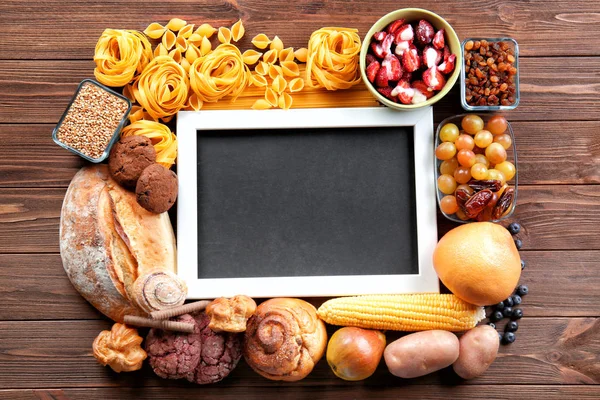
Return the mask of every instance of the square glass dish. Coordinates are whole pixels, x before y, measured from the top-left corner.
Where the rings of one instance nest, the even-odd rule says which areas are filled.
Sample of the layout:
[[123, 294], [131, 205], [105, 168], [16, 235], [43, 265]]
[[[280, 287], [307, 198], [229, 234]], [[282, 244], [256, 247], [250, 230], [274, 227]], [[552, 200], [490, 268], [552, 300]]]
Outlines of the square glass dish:
[[119, 139], [120, 133], [128, 118], [132, 105], [128, 98], [91, 79], [84, 79], [79, 85], [69, 104], [53, 131], [52, 137], [55, 143], [93, 163], [100, 163], [108, 157], [112, 145]]
[[[510, 217], [513, 213], [517, 203], [518, 185], [518, 171], [516, 147], [514, 137], [514, 133], [508, 120], [504, 134], [493, 135], [493, 141], [502, 144], [505, 149], [507, 161], [514, 165], [514, 176], [510, 179], [506, 181], [506, 185], [501, 185], [499, 192], [492, 189], [493, 195], [492, 199], [489, 204], [496, 202], [501, 203], [497, 200], [502, 198], [502, 194], [511, 187], [512, 195], [508, 196], [511, 192], [507, 192], [506, 200], [511, 197], [510, 205], [496, 218], [492, 218], [494, 207], [488, 207], [482, 211], [481, 216], [470, 219], [465, 217], [465, 213], [461, 211], [452, 214], [444, 212], [444, 208], [441, 203], [443, 198], [448, 195], [442, 192], [439, 187], [439, 178], [442, 174], [440, 170], [443, 161], [434, 156], [436, 176], [436, 194], [438, 207], [444, 216], [450, 220], [459, 223], [463, 223], [476, 222], [480, 220], [495, 222], [501, 221]], [[461, 127], [461, 121], [466, 116], [475, 114], [460, 114], [445, 119], [437, 126], [434, 147], [434, 151], [442, 141], [440, 137], [440, 132], [445, 125], [450, 123], [457, 126], [460, 135], [465, 134], [472, 138], [476, 135], [468, 135]], [[463, 184], [456, 182], [457, 187], [452, 196], [456, 197], [457, 203], [460, 201], [456, 196], [456, 191], [465, 185], [472, 186], [483, 181], [476, 181], [469, 175], [469, 182]], [[488, 123], [492, 117], [498, 117], [498, 115], [480, 115], [484, 122], [484, 130], [488, 130]], [[475, 146], [473, 150], [477, 157], [479, 153], [485, 155], [485, 151]], [[488, 171], [494, 169], [495, 165], [490, 164]], [[470, 197], [480, 190], [476, 190], [470, 193]], [[454, 173], [453, 177], [463, 178]], [[511, 165], [503, 164], [503, 169]], [[503, 135], [502, 139], [497, 137]], [[453, 199], [448, 199], [451, 203]], [[456, 154], [453, 159], [457, 158]], [[448, 164], [452, 164], [451, 160]]]
[[[468, 111], [488, 111], [511, 110], [517, 107], [520, 100], [519, 77], [519, 49], [518, 44], [513, 38], [466, 38], [461, 45], [461, 51], [463, 55], [460, 78], [461, 92], [461, 103], [463, 108]], [[501, 46], [505, 45], [506, 50], [498, 49], [491, 49], [488, 53], [482, 54], [475, 50], [481, 48], [482, 44], [492, 46], [497, 43]], [[482, 74], [478, 73], [474, 76], [466, 71], [468, 62], [472, 62], [470, 69], [477, 64]], [[480, 87], [472, 87], [478, 79], [477, 86], [483, 82], [483, 94], [472, 92]], [[473, 60], [467, 53], [472, 53], [471, 57], [482, 57], [475, 65]], [[491, 82], [488, 78], [498, 77], [498, 82]], [[505, 91], [500, 87], [504, 82], [508, 87]], [[506, 58], [497, 52], [506, 52]], [[503, 100], [502, 95], [506, 93], [508, 97]], [[495, 89], [500, 89], [498, 93], [493, 93]], [[485, 94], [487, 88], [491, 93]], [[485, 105], [477, 104], [485, 101]], [[479, 62], [485, 63], [483, 66]]]

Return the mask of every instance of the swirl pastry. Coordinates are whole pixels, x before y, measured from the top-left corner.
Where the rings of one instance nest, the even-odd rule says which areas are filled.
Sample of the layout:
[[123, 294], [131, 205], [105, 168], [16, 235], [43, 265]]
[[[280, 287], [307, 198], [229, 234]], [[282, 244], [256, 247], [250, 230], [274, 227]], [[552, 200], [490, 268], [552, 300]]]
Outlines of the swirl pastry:
[[266, 378], [274, 380], [295, 381], [300, 380], [307, 376], [322, 356], [326, 348], [327, 336], [324, 323], [318, 319], [314, 306], [300, 299], [282, 298], [276, 298], [264, 302], [258, 307], [254, 316], [250, 318], [245, 335], [243, 354], [246, 361], [255, 371]]

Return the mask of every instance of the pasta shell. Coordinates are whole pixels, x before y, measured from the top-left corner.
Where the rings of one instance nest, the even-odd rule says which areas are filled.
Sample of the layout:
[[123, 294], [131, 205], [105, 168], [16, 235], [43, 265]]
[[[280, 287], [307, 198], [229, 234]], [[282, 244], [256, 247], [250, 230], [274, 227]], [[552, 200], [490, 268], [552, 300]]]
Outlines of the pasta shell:
[[207, 37], [203, 37], [200, 47], [200, 52], [201, 56], [204, 56], [208, 54], [212, 49], [212, 45], [210, 41]]
[[293, 61], [282, 61], [280, 64], [284, 75], [290, 77], [295, 77], [299, 76], [299, 66]]
[[197, 34], [203, 37], [209, 38], [218, 30], [210, 25], [210, 24], [205, 23], [201, 25], [200, 25], [195, 32], [195, 34]]
[[254, 46], [260, 49], [265, 49], [271, 42], [267, 35], [263, 34], [258, 34], [251, 41]]
[[291, 80], [288, 84], [288, 88], [291, 93], [297, 92], [301, 91], [304, 87], [304, 80], [301, 78], [296, 78]]
[[291, 47], [283, 49], [279, 53], [279, 58], [280, 62], [287, 61], [293, 61], [294, 59], [294, 51], [292, 47]]
[[263, 61], [261, 61], [255, 68], [255, 72], [261, 75], [267, 75], [269, 71], [269, 64]]
[[271, 64], [276, 62], [278, 57], [278, 50], [274, 49], [273, 49], [264, 53], [263, 57], [263, 61], [267, 63]]
[[294, 53], [297, 60], [301, 62], [305, 63], [307, 59], [307, 55], [308, 51], [307, 48], [298, 48]]
[[196, 33], [194, 33], [188, 38], [188, 42], [193, 44], [197, 46], [201, 43], [204, 36], [202, 36]]
[[230, 43], [231, 41], [232, 35], [230, 29], [225, 27], [220, 27], [218, 30], [218, 39], [220, 43]]
[[270, 49], [279, 51], [283, 50], [284, 46], [282, 41], [281, 40], [278, 36], [275, 36], [275, 37], [271, 43], [270, 45]]
[[267, 88], [265, 92], [265, 99], [271, 106], [276, 107], [277, 107], [278, 103], [278, 96], [273, 89], [269, 88]]
[[234, 41], [238, 41], [244, 36], [245, 32], [245, 28], [244, 28], [242, 20], [241, 19], [232, 25], [231, 30], [232, 36]]
[[194, 92], [189, 97], [186, 104], [186, 109], [195, 111], [199, 111], [202, 107], [203, 103]]
[[269, 68], [268, 74], [271, 79], [275, 79], [283, 74], [282, 68], [280, 66], [274, 65], [270, 65]]
[[186, 27], [186, 21], [183, 20], [178, 18], [174, 18], [170, 20], [166, 26], [166, 28], [172, 31], [176, 32], [183, 28], [185, 25]]
[[154, 51], [154, 57], [168, 55], [168, 51], [165, 46], [161, 43], [159, 43], [156, 47]]
[[162, 39], [162, 43], [164, 47], [168, 50], [172, 49], [176, 42], [176, 37], [174, 33], [170, 30], [167, 30], [163, 36]]
[[182, 57], [179, 63], [184, 69], [186, 73], [188, 73], [190, 68], [191, 64], [185, 57]]
[[271, 86], [273, 90], [279, 94], [281, 94], [286, 89], [287, 85], [287, 83], [285, 79], [280, 75], [275, 78]]
[[174, 49], [169, 52], [168, 56], [170, 56], [175, 62], [180, 63], [182, 58], [182, 56], [181, 51], [177, 49]]
[[187, 50], [185, 54], [185, 57], [190, 64], [194, 62], [197, 58], [201, 56], [200, 50], [195, 46], [193, 44], [189, 44]]
[[178, 36], [176, 40], [176, 44], [175, 45], [176, 49], [183, 53], [187, 50], [188, 46], [187, 40], [183, 37], [182, 36]]
[[166, 29], [165, 27], [158, 23], [152, 23], [142, 32], [147, 36], [152, 39], [157, 39], [161, 38], [164, 33]]
[[255, 86], [258, 87], [264, 87], [268, 85], [268, 81], [267, 80], [264, 76], [254, 73], [253, 72], [250, 76], [250, 83]]
[[254, 50], [250, 49], [245, 51], [242, 55], [243, 57], [244, 63], [250, 65], [255, 64], [259, 60], [262, 55], [262, 53], [260, 53]]
[[179, 30], [178, 35], [180, 37], [187, 39], [194, 33], [194, 24], [188, 24]]
[[251, 108], [255, 110], [264, 110], [272, 108], [271, 104], [264, 99], [259, 99], [255, 101]]
[[292, 105], [292, 96], [287, 93], [283, 93], [279, 98], [278, 100], [278, 104], [279, 108], [286, 110], [290, 109]]

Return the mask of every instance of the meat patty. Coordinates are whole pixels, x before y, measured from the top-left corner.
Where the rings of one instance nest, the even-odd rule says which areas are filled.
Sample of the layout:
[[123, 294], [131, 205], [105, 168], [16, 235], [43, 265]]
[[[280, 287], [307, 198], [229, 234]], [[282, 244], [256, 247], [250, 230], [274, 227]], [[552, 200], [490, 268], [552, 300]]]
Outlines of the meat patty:
[[158, 376], [169, 379], [180, 379], [195, 371], [198, 366], [201, 357], [202, 343], [202, 339], [199, 328], [196, 323], [194, 317], [188, 314], [185, 314], [174, 319], [176, 321], [190, 323], [196, 325], [195, 332], [191, 334], [165, 331], [154, 328], [148, 334], [145, 345], [150, 365]]

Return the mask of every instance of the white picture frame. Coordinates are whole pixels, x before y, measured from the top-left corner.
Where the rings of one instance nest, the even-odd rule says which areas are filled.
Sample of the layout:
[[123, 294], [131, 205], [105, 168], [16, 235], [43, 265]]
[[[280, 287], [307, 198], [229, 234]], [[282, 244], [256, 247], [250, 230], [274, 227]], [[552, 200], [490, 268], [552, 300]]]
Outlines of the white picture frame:
[[[439, 281], [432, 264], [432, 255], [437, 242], [437, 232], [435, 178], [433, 113], [431, 107], [403, 112], [395, 111], [385, 107], [302, 109], [257, 111], [253, 110], [212, 110], [193, 112], [179, 112], [177, 118], [179, 194], [177, 211], [178, 275], [187, 282], [189, 299], [209, 299], [243, 294], [254, 297], [324, 297], [367, 294], [382, 294], [428, 292], [439, 293]], [[390, 127], [391, 126], [413, 127], [414, 139], [415, 185], [419, 274], [406, 275], [297, 276], [287, 277], [267, 277], [198, 279], [197, 172], [197, 138], [199, 130], [291, 129], [308, 128]]]

